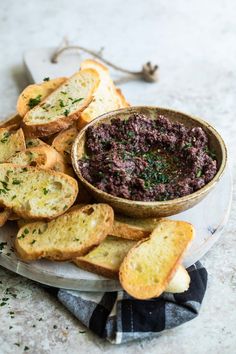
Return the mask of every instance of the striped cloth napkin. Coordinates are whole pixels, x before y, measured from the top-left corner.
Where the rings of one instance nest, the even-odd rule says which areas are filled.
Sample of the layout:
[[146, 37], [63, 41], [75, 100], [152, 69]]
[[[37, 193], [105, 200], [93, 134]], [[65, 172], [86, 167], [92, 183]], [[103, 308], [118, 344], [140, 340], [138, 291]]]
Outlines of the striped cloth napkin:
[[160, 297], [149, 300], [137, 300], [130, 297], [125, 291], [109, 292], [85, 292], [60, 289], [51, 289], [63, 305], [84, 325], [100, 337], [106, 339], [112, 343], [119, 344], [138, 339], [150, 338], [159, 336], [162, 331], [176, 327], [195, 318], [199, 313], [202, 301], [206, 290], [207, 282], [207, 270], [198, 262], [187, 269], [191, 279], [190, 287], [186, 292], [179, 294], [163, 293]]

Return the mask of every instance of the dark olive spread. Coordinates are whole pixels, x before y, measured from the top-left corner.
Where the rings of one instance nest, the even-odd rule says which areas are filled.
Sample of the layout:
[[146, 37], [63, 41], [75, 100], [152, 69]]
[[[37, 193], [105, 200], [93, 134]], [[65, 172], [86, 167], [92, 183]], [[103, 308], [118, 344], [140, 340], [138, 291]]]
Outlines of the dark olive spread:
[[213, 178], [217, 171], [217, 164], [214, 153], [209, 150], [207, 137], [204, 131], [199, 127], [188, 128], [182, 124], [172, 122], [164, 116], [159, 115], [155, 121], [143, 115], [135, 114], [125, 120], [115, 119], [109, 124], [104, 123], [87, 129], [86, 154], [78, 163], [83, 177], [94, 186], [103, 191], [118, 197], [139, 201], [158, 201], [169, 200], [190, 194], [201, 188]]

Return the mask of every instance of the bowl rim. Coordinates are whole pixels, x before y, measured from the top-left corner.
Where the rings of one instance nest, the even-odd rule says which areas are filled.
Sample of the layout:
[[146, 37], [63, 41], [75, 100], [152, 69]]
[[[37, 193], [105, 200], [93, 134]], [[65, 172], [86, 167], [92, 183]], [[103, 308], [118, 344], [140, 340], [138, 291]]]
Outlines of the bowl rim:
[[[161, 207], [168, 206], [174, 204], [178, 205], [206, 194], [209, 190], [213, 188], [220, 179], [224, 173], [227, 162], [227, 150], [225, 142], [221, 136], [214, 127], [206, 121], [198, 117], [185, 113], [181, 111], [164, 107], [144, 105], [140, 106], [132, 106], [111, 111], [103, 114], [99, 116], [94, 119], [83, 128], [78, 134], [73, 144], [71, 152], [72, 165], [78, 177], [82, 184], [86, 184], [87, 188], [92, 189], [95, 193], [103, 195], [107, 199], [109, 198], [111, 203], [116, 202], [122, 203], [126, 205], [132, 204], [133, 206], [154, 207], [163, 206]], [[207, 183], [204, 187], [188, 195], [181, 197], [169, 200], [163, 201], [139, 201], [118, 197], [103, 191], [99, 189], [87, 181], [82, 175], [77, 163], [76, 154], [77, 156], [77, 148], [78, 142], [88, 128], [89, 127], [94, 125], [101, 120], [108, 118], [112, 115], [126, 113], [130, 112], [131, 114], [140, 109], [145, 109], [149, 110], [158, 109], [175, 113], [188, 117], [193, 120], [200, 123], [211, 131], [217, 139], [219, 143], [222, 153], [222, 161], [220, 166], [216, 174], [211, 181]]]

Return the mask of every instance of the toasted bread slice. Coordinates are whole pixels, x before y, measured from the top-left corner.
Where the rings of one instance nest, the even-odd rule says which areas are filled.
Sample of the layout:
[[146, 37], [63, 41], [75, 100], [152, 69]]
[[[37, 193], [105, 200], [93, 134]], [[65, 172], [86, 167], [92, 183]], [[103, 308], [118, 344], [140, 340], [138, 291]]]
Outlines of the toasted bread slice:
[[81, 113], [89, 104], [92, 101], [94, 92], [99, 84], [99, 75], [94, 69], [87, 69], [86, 70], [82, 70], [76, 73], [54, 91], [44, 100], [38, 105], [29, 111], [23, 118], [23, 128], [27, 137], [41, 137], [53, 134], [61, 130], [69, 127], [72, 123], [78, 119]]
[[54, 167], [61, 158], [57, 151], [50, 146], [42, 145], [43, 146], [34, 147], [21, 152], [19, 152], [14, 155], [7, 160], [7, 162], [23, 166], [29, 166], [40, 167], [46, 169], [54, 169]]
[[139, 219], [135, 219], [127, 217], [121, 216], [116, 216], [115, 219], [112, 232], [111, 231], [111, 235], [134, 240], [139, 240], [143, 238], [148, 237], [154, 229], [157, 226], [161, 219], [155, 218]]
[[108, 205], [104, 204], [95, 204], [93, 205], [88, 205], [83, 207], [75, 208], [71, 211], [47, 223], [45, 222], [41, 222], [31, 223], [22, 227], [19, 231], [16, 238], [15, 245], [16, 250], [20, 258], [24, 260], [34, 260], [42, 258], [45, 258], [53, 260], [68, 260], [84, 254], [97, 245], [105, 238], [111, 229], [114, 217], [112, 208]]
[[124, 258], [128, 252], [136, 243], [135, 241], [122, 239], [117, 237], [108, 236], [102, 243], [87, 254], [85, 256], [79, 257], [73, 260], [74, 263], [81, 268], [94, 273], [110, 278], [118, 278], [119, 270], [121, 264]]
[[52, 145], [59, 153], [63, 155], [67, 162], [71, 164], [71, 148], [73, 143], [78, 133], [77, 127], [73, 126], [59, 133], [54, 139], [52, 143]]
[[4, 225], [8, 219], [11, 213], [12, 212], [8, 209], [3, 207], [0, 207], [0, 227], [4, 226]]
[[62, 173], [35, 167], [24, 167], [17, 165], [6, 163], [0, 165], [0, 204], [10, 209], [18, 215], [26, 219], [31, 218], [40, 219], [44, 218], [51, 219], [63, 213], [72, 206], [77, 196], [78, 190], [78, 186], [76, 180], [69, 176]]
[[22, 117], [18, 114], [17, 113], [11, 116], [7, 119], [3, 121], [0, 121], [0, 128], [8, 128], [8, 130], [15, 130], [19, 129], [22, 121]]
[[0, 163], [4, 162], [8, 159], [14, 154], [25, 149], [26, 148], [25, 143], [24, 135], [22, 129], [18, 129], [17, 131], [12, 131], [7, 128], [1, 128], [0, 131]]
[[127, 104], [120, 90], [117, 90], [110, 76], [108, 68], [102, 64], [94, 60], [89, 59], [81, 62], [81, 68], [82, 70], [90, 68], [95, 69], [99, 73], [100, 79], [100, 83], [94, 95], [94, 99], [86, 109], [82, 112], [80, 117], [77, 123], [78, 129], [82, 128], [92, 120], [97, 117], [107, 112], [115, 110], [120, 108], [127, 107]]
[[19, 115], [23, 118], [29, 110], [33, 108], [33, 107], [41, 102], [50, 94], [67, 80], [68, 79], [64, 77], [60, 77], [60, 78], [53, 79], [48, 81], [44, 81], [43, 83], [39, 84], [33, 84], [26, 87], [20, 95], [17, 102], [17, 111]]
[[130, 250], [121, 265], [119, 273], [119, 278], [123, 288], [132, 296], [139, 299], [147, 299], [159, 296], [166, 288], [171, 279], [174, 275], [186, 249], [194, 235], [194, 230], [191, 224], [181, 221], [168, 220], [162, 219], [158, 226], [154, 229], [149, 238], [140, 241]]

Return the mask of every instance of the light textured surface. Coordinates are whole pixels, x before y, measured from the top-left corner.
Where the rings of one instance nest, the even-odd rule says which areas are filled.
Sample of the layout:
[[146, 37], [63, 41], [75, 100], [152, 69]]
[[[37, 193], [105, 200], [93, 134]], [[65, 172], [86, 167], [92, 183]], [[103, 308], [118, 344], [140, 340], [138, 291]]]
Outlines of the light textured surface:
[[[137, 69], [149, 59], [160, 64], [160, 79], [158, 84], [150, 85], [139, 82], [124, 84], [122, 88], [128, 100], [134, 104], [154, 104], [177, 109], [200, 116], [213, 123], [222, 133], [228, 145], [232, 157], [235, 153], [234, 144], [236, 132], [235, 112], [236, 108], [236, 24], [235, 20], [236, 4], [234, 0], [162, 1], [148, 0], [137, 5], [137, 1], [100, 0], [96, 1], [57, 0], [44, 1], [9, 0], [1, 4], [0, 23], [0, 48], [1, 52], [0, 73], [1, 80], [0, 89], [1, 99], [0, 114], [2, 118], [14, 111], [17, 95], [26, 83], [22, 63], [22, 53], [30, 48], [57, 45], [65, 34], [74, 42], [96, 49], [105, 46], [104, 56], [126, 67]], [[199, 317], [191, 322], [163, 334], [159, 338], [149, 341], [133, 343], [115, 348], [87, 332], [83, 334], [84, 329], [53, 297], [48, 295], [42, 288], [1, 268], [0, 273], [0, 297], [9, 297], [6, 305], [0, 307], [0, 353], [22, 353], [25, 346], [29, 347], [28, 353], [94, 353], [159, 353], [163, 354], [184, 353], [234, 354], [236, 345], [235, 331], [236, 323], [235, 313], [236, 263], [235, 246], [236, 208], [234, 204], [230, 220], [221, 239], [204, 258], [203, 262], [209, 273], [209, 285]], [[4, 296], [8, 287], [15, 296]]]

